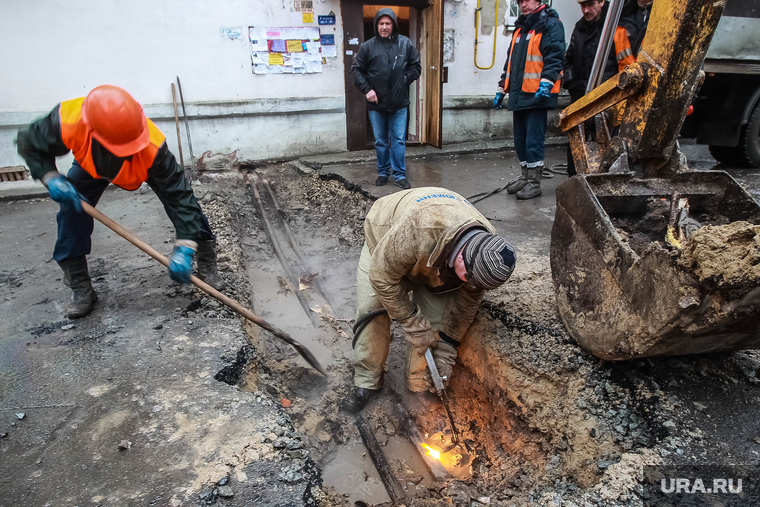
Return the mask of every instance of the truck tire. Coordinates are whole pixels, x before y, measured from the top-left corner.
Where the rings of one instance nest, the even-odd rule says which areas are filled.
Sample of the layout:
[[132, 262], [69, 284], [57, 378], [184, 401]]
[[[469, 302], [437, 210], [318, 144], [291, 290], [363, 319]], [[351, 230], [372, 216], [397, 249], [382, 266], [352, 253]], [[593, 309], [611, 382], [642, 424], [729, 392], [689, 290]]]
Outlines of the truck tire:
[[742, 129], [739, 145], [737, 151], [740, 156], [740, 165], [748, 167], [760, 168], [760, 103], [758, 103], [753, 110], [751, 114], [748, 122]]
[[727, 165], [741, 165], [743, 159], [740, 147], [736, 147], [716, 146], [710, 145], [709, 148], [710, 153], [719, 163]]

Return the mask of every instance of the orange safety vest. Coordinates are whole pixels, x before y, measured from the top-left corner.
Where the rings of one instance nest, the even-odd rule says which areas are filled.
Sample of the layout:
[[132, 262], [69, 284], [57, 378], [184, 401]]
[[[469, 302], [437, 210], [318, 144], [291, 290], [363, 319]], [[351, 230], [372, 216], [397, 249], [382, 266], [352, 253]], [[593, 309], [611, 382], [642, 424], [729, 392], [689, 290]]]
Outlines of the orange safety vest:
[[[543, 34], [530, 30], [527, 35], [528, 44], [522, 86], [522, 91], [529, 93], [534, 93], [538, 91], [540, 83], [543, 66], [543, 56], [540, 51], [540, 44]], [[521, 27], [518, 27], [513, 34], [512, 40], [509, 51], [507, 69], [505, 81], [505, 91], [509, 93], [509, 82], [511, 71], [511, 61], [515, 44], [520, 39]], [[556, 94], [560, 92], [561, 72], [560, 77], [554, 84], [550, 92]]]
[[[92, 134], [87, 128], [82, 118], [82, 108], [85, 97], [74, 99], [61, 102], [59, 113], [62, 139], [67, 148], [71, 150], [76, 160], [85, 171], [93, 177], [100, 179], [93, 161], [92, 152]], [[116, 177], [112, 183], [126, 190], [137, 190], [148, 177], [148, 170], [153, 164], [156, 154], [165, 141], [165, 137], [150, 119], [147, 119], [150, 138], [150, 142], [147, 147], [132, 156], [130, 160], [125, 161]]]
[[636, 59], [633, 55], [628, 36], [627, 31], [624, 27], [618, 26], [616, 29], [614, 36], [614, 42], [617, 64], [618, 62], [618, 71], [621, 72], [629, 65], [635, 63]]

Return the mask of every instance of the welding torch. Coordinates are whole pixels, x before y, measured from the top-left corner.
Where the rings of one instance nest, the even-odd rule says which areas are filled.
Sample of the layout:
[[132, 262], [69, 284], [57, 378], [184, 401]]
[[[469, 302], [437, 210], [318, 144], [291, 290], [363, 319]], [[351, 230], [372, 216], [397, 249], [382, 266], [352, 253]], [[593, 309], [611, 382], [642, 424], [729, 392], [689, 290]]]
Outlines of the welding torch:
[[452, 433], [452, 441], [455, 446], [459, 443], [459, 435], [455, 425], [451, 411], [449, 407], [448, 398], [445, 390], [444, 381], [449, 379], [442, 378], [439, 373], [433, 357], [431, 349], [427, 348], [424, 355], [431, 375], [431, 379], [438, 396], [440, 399], [447, 415]]

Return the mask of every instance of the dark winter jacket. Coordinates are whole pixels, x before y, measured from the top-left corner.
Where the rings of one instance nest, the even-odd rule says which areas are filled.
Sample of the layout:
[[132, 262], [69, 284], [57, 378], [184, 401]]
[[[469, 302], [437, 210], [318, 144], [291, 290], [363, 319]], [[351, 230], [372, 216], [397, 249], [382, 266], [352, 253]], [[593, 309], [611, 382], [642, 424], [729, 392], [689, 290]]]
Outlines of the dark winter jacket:
[[[398, 26], [395, 14], [391, 9], [383, 8], [378, 11], [374, 18], [375, 36], [362, 44], [355, 57], [349, 74], [355, 86], [364, 94], [374, 89], [378, 99], [377, 103], [367, 101], [367, 109], [393, 111], [409, 106], [409, 85], [419, 78], [421, 71], [420, 54], [408, 38], [398, 33]], [[393, 23], [393, 30], [389, 39], [378, 36], [377, 25], [381, 16], [389, 16]]]
[[541, 79], [547, 79], [553, 83], [560, 79], [565, 59], [565, 45], [564, 28], [556, 11], [543, 5], [536, 11], [528, 15], [520, 15], [515, 24], [515, 30], [520, 29], [519, 40], [515, 41], [514, 46], [510, 41], [510, 47], [499, 86], [504, 87], [508, 67], [511, 60], [509, 87], [506, 91], [509, 95], [507, 107], [511, 111], [530, 109], [552, 109], [557, 107], [558, 93], [552, 93], [550, 97], [535, 97], [535, 93], [526, 92], [522, 90], [530, 33], [542, 34], [539, 50], [543, 59], [543, 67], [541, 73]]
[[[572, 101], [577, 101], [585, 94], [607, 14], [609, 4], [605, 3], [599, 18], [591, 23], [582, 18], [577, 22], [571, 36], [570, 42], [566, 52], [563, 79], [563, 86], [570, 93]], [[603, 82], [614, 76], [618, 72], [616, 57], [610, 50], [603, 74]]]
[[[159, 149], [148, 172], [147, 183], [163, 203], [167, 214], [175, 227], [177, 239], [188, 239], [196, 241], [202, 238], [201, 230], [203, 222], [202, 212], [191, 187], [185, 178], [183, 170], [165, 143]], [[70, 150], [63, 141], [59, 110], [60, 104], [46, 116], [35, 121], [28, 127], [19, 131], [17, 139], [19, 153], [26, 161], [33, 178], [40, 180], [47, 172], [56, 171], [55, 158], [68, 154]], [[115, 179], [125, 159], [117, 157], [98, 144], [98, 149], [93, 148], [93, 162], [98, 174], [111, 180]]]
[[621, 14], [621, 18], [619, 25], [625, 27], [628, 33], [630, 45], [634, 56], [638, 55], [647, 29], [651, 11], [652, 4], [646, 7], [639, 7], [635, 0], [630, 0], [625, 5]]

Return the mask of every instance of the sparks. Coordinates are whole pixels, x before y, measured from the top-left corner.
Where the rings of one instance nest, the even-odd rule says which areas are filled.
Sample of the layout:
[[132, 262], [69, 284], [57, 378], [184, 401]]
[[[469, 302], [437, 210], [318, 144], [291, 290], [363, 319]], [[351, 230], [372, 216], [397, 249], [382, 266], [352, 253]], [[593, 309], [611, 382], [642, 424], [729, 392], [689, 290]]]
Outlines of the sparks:
[[423, 443], [424, 444], [420, 444], [426, 449], [427, 449], [427, 454], [438, 460], [440, 460], [440, 452], [437, 450]]

